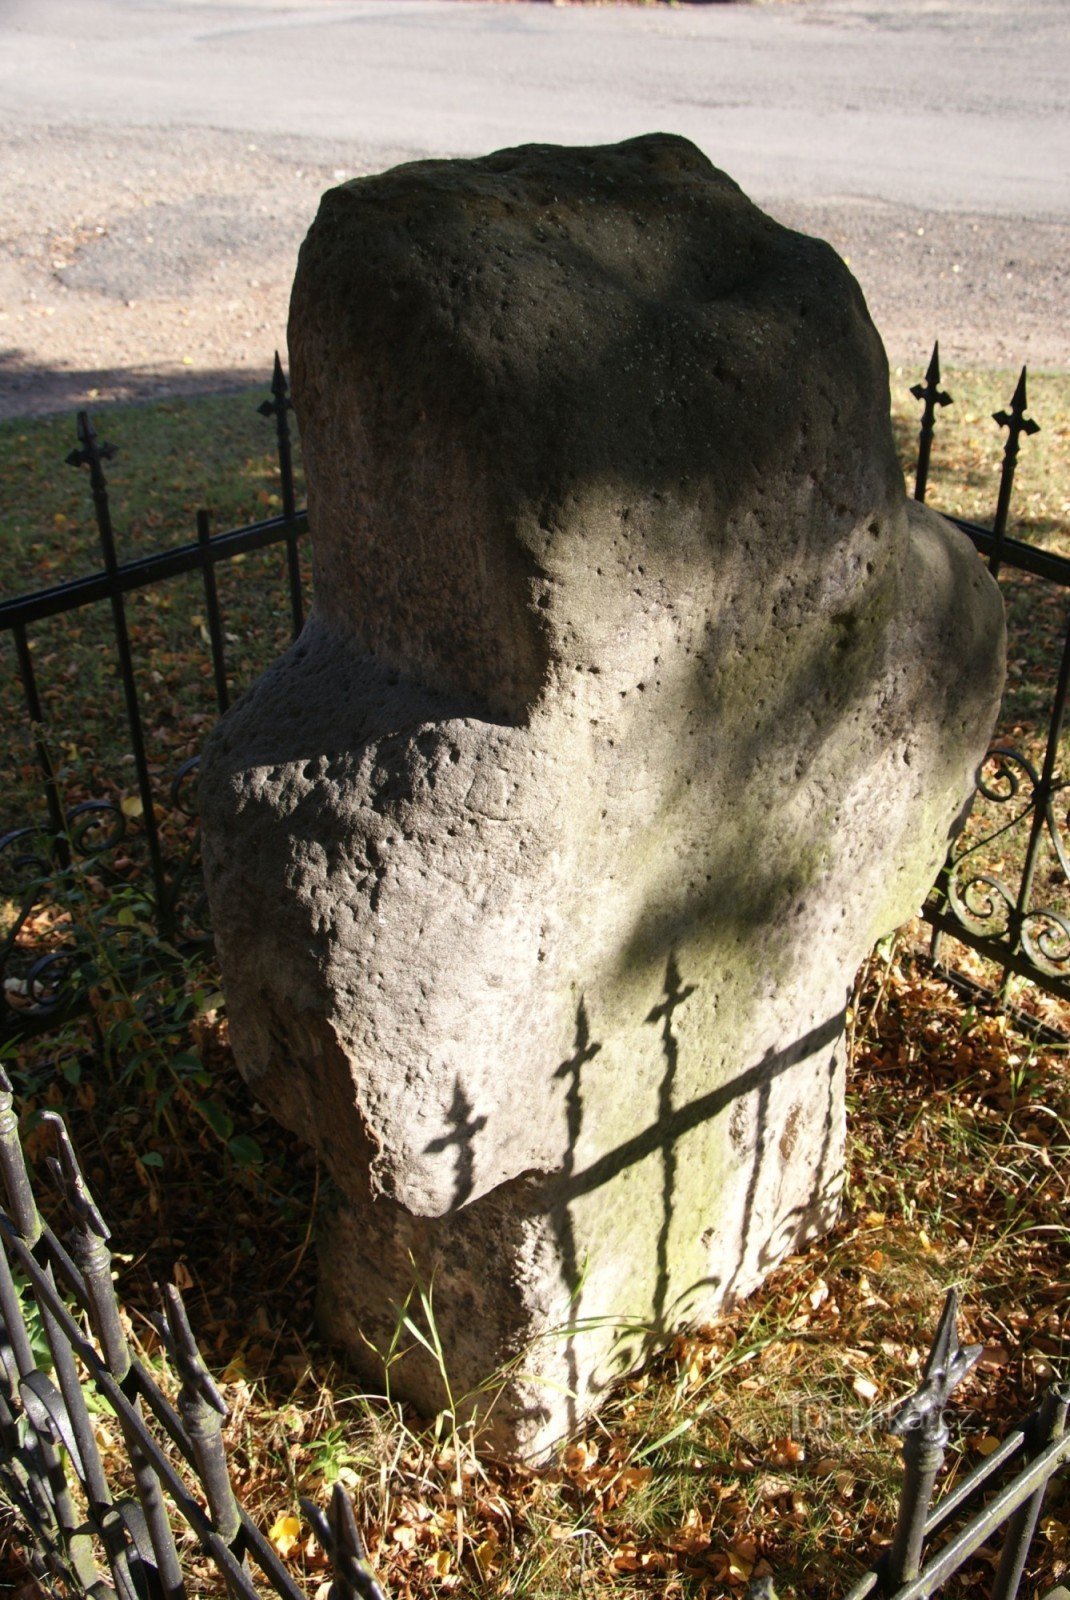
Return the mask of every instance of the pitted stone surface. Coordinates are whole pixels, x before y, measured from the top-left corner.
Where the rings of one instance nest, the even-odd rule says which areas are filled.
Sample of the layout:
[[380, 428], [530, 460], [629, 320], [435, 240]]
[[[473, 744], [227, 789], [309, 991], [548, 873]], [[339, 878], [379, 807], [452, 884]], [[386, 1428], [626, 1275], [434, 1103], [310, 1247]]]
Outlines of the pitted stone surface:
[[[260, 1098], [323, 1153], [342, 1197], [324, 1239], [323, 1320], [360, 1355], [360, 1331], [382, 1343], [414, 1270], [434, 1279], [457, 1390], [477, 1389], [500, 1362], [524, 1360], [493, 1414], [499, 1444], [536, 1451], [584, 1410], [612, 1370], [638, 1357], [643, 1336], [709, 1313], [834, 1217], [842, 1154], [841, 1020], [852, 972], [873, 941], [915, 911], [941, 862], [996, 712], [1003, 665], [999, 595], [965, 539], [905, 498], [891, 438], [884, 353], [850, 273], [829, 247], [774, 224], [685, 140], [657, 135], [602, 149], [521, 148], [474, 161], [417, 163], [328, 192], [303, 249], [291, 305], [290, 350], [308, 479], [317, 604], [302, 638], [223, 721], [206, 754], [201, 804], [212, 909], [238, 1061]], [[442, 1403], [435, 1373], [408, 1356], [393, 1379], [428, 1406]], [[586, 1329], [567, 1340], [530, 1340], [579, 1316]]]

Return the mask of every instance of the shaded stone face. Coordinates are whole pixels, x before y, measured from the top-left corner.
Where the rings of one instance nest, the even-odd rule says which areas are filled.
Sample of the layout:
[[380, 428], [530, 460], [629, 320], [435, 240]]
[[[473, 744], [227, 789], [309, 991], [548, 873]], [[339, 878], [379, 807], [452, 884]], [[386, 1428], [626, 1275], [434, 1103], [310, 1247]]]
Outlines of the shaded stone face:
[[[774, 224], [685, 140], [657, 135], [602, 149], [523, 148], [472, 161], [418, 163], [328, 192], [302, 251], [291, 306], [290, 349], [308, 481], [317, 602], [301, 639], [222, 722], [206, 754], [201, 800], [210, 895], [238, 1062], [261, 1100], [321, 1151], [339, 1196], [321, 1242], [323, 1323], [368, 1367], [367, 1339], [385, 1349], [415, 1271], [430, 1282], [454, 1390], [485, 1410], [491, 1374], [514, 1364], [488, 1421], [498, 1446], [538, 1452], [591, 1405], [610, 1375], [637, 1361], [647, 1341], [740, 1295], [835, 1215], [843, 1147], [842, 1018], [853, 971], [873, 942], [916, 910], [942, 859], [998, 706], [1002, 667], [1001, 600], [965, 539], [905, 498], [890, 433], [885, 357], [854, 281], [832, 249]], [[440, 1407], [441, 1374], [416, 1351], [392, 1370], [394, 1391]]]

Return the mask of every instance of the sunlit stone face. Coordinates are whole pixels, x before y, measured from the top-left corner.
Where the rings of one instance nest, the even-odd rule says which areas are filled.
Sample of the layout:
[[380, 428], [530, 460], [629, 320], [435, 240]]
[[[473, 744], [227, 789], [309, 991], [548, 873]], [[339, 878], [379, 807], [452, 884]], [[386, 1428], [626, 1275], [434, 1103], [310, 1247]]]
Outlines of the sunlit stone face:
[[[372, 1370], [416, 1273], [430, 1281], [453, 1387], [483, 1408], [494, 1371], [516, 1364], [489, 1422], [499, 1446], [536, 1454], [591, 1406], [612, 1374], [636, 1362], [651, 1337], [709, 1315], [834, 1217], [843, 1157], [842, 1014], [852, 973], [874, 940], [914, 911], [936, 872], [996, 712], [1002, 667], [1001, 602], [970, 548], [939, 519], [906, 502], [891, 440], [884, 355], [856, 285], [834, 251], [772, 222], [685, 140], [657, 135], [604, 149], [521, 148], [474, 161], [418, 163], [329, 192], [302, 251], [291, 309], [290, 350], [309, 484], [317, 605], [302, 637], [221, 724], [206, 755], [202, 802], [210, 892], [237, 1056], [259, 1097], [322, 1152], [340, 1192], [322, 1241], [322, 1323]], [[440, 1407], [441, 1374], [417, 1352], [392, 1370], [393, 1391]]]

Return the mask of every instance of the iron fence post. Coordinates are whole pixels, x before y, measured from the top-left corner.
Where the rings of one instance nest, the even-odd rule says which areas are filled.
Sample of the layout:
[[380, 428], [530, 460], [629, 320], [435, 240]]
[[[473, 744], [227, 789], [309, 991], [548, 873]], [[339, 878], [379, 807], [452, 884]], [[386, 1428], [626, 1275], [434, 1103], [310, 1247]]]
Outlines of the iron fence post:
[[[935, 426], [936, 409], [954, 404], [951, 395], [940, 388], [939, 340], [934, 344], [924, 382], [911, 385], [910, 394], [924, 404], [920, 426], [914, 495], [915, 500], [923, 504], [925, 500]], [[933, 927], [930, 940], [930, 957], [935, 965], [941, 960], [942, 935], [939, 928]]]
[[[111, 1235], [87, 1186], [65, 1124], [56, 1112], [46, 1112], [43, 1119], [53, 1128], [60, 1159], [50, 1158], [50, 1165], [67, 1202], [73, 1225], [68, 1240], [72, 1257], [84, 1276], [90, 1321], [109, 1369], [140, 1417], [142, 1411], [136, 1390], [129, 1381], [133, 1361], [122, 1325], [111, 1272], [111, 1253], [106, 1242]], [[138, 1496], [143, 1510], [164, 1600], [184, 1600], [185, 1587], [167, 1509], [158, 1480], [144, 1453], [136, 1431], [119, 1418]]]
[[[1046, 1480], [1026, 1503], [1020, 1506], [1008, 1522], [1000, 1562], [990, 1600], [1013, 1600], [1017, 1594], [1047, 1488]], [[1027, 1448], [1031, 1456], [1036, 1454], [1064, 1435], [1070, 1402], [1070, 1387], [1054, 1385], [1046, 1391], [1039, 1408], [1027, 1429]]]
[[1000, 427], [1008, 430], [1001, 472], [1001, 477], [993, 528], [995, 543], [990, 556], [989, 569], [993, 577], [998, 576], [1001, 564], [1011, 498], [1021, 437], [1033, 435], [1040, 431], [1039, 424], [1025, 415], [1027, 407], [1027, 368], [1023, 367], [1008, 411], [1002, 409], [992, 416]]
[[[37, 1430], [30, 1424], [27, 1446], [31, 1461], [30, 1484], [38, 1487], [33, 1499], [46, 1526], [45, 1533], [50, 1538], [57, 1532], [82, 1582], [91, 1584], [97, 1576], [87, 1535], [79, 1530], [79, 1522], [59, 1453], [49, 1431]], [[19, 1295], [6, 1251], [0, 1249], [0, 1334], [4, 1347], [3, 1367], [5, 1382], [4, 1422], [13, 1461], [18, 1459], [19, 1444], [16, 1406], [21, 1382], [37, 1369]]]
[[[137, 1587], [131, 1572], [124, 1532], [113, 1512], [112, 1500], [70, 1344], [49, 1307], [38, 1294], [36, 1300], [59, 1388], [56, 1395], [49, 1384], [47, 1404], [39, 1407], [44, 1376], [35, 1367], [20, 1380], [20, 1397], [39, 1435], [44, 1423], [56, 1427], [56, 1406], [63, 1412], [71, 1436], [62, 1440], [78, 1467], [91, 1518], [102, 1539], [119, 1595], [137, 1600]], [[13, 1227], [23, 1246], [37, 1259], [42, 1241], [42, 1225], [29, 1177], [13, 1107], [13, 1092], [7, 1074], [0, 1068], [0, 1170], [11, 1210]], [[86, 1529], [73, 1530], [69, 1547], [76, 1569], [94, 1573], [85, 1586], [90, 1589], [99, 1582]], [[45, 1258], [39, 1261], [48, 1284], [55, 1288], [51, 1263]]]
[[24, 625], [18, 623], [13, 630], [16, 652], [27, 710], [31, 723], [37, 760], [43, 774], [45, 797], [52, 837], [52, 852], [60, 867], [65, 868], [70, 865], [70, 849], [67, 837], [64, 813], [51, 756], [43, 735], [44, 717], [37, 686], [27, 631]]
[[76, 468], [88, 466], [97, 523], [112, 609], [115, 638], [146, 837], [155, 892], [158, 932], [163, 939], [172, 935], [170, 908], [155, 812], [154, 792], [149, 771], [122, 590], [118, 578], [118, 565], [103, 460], [115, 457], [115, 447], [108, 443], [99, 444], [86, 410], [78, 413], [78, 435], [81, 446], [66, 456], [66, 463]]
[[273, 399], [262, 402], [258, 408], [259, 414], [275, 418], [277, 451], [278, 455], [284, 519], [287, 525], [286, 534], [287, 559], [293, 634], [296, 639], [303, 626], [303, 607], [297, 537], [294, 521], [296, 515], [291, 446], [288, 416], [293, 407], [278, 351], [276, 350], [271, 388]]
[[165, 1306], [158, 1324], [169, 1354], [174, 1362], [180, 1376], [179, 1411], [193, 1449], [198, 1473], [204, 1488], [212, 1521], [220, 1537], [244, 1567], [245, 1561], [241, 1515], [230, 1480], [222, 1434], [222, 1424], [227, 1415], [227, 1408], [206, 1367], [192, 1332], [180, 1293], [173, 1284], [164, 1287]]
[[317, 1540], [330, 1557], [334, 1579], [327, 1600], [386, 1600], [385, 1593], [369, 1567], [366, 1549], [357, 1526], [351, 1502], [341, 1484], [335, 1483], [329, 1511], [327, 1516], [312, 1502], [302, 1497], [300, 1505], [313, 1530]]
[[920, 427], [914, 498], [919, 502], [924, 502], [925, 498], [935, 424], [935, 408], [952, 405], [952, 397], [940, 389], [939, 343], [935, 341], [924, 382], [911, 386], [910, 394], [924, 403]]
[[223, 633], [214, 564], [211, 558], [211, 543], [209, 519], [207, 510], [198, 510], [196, 517], [197, 540], [201, 558], [202, 572], [217, 705], [221, 715], [229, 708], [229, 694], [226, 672]]
[[953, 1288], [947, 1292], [944, 1308], [927, 1360], [921, 1384], [895, 1414], [888, 1432], [903, 1439], [904, 1475], [898, 1520], [892, 1544], [881, 1570], [881, 1586], [887, 1595], [919, 1575], [926, 1522], [929, 1514], [936, 1478], [944, 1459], [949, 1433], [943, 1413], [951, 1394], [981, 1356], [983, 1346], [960, 1347], [956, 1331], [957, 1295]]
[[925, 1528], [936, 1480], [944, 1460], [949, 1434], [945, 1424], [923, 1426], [905, 1436], [903, 1445], [904, 1473], [899, 1516], [888, 1561], [886, 1588], [890, 1593], [916, 1576], [920, 1570]]

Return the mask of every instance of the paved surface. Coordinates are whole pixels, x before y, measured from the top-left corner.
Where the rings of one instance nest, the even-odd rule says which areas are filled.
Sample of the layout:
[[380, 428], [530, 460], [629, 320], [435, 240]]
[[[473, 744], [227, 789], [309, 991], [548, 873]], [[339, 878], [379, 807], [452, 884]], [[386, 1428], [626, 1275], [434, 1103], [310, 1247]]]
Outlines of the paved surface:
[[753, 5], [589, 6], [442, 0], [0, 0], [0, 188], [8, 201], [0, 228], [0, 415], [169, 388], [219, 386], [265, 370], [274, 346], [284, 344], [286, 302], [297, 248], [323, 189], [341, 178], [420, 154], [469, 154], [524, 140], [603, 142], [659, 127], [689, 135], [776, 216], [832, 240], [856, 270], [894, 361], [922, 362], [934, 334], [957, 363], [1070, 365], [1066, 296], [1070, 237], [1070, 9], [1065, 0], [773, 0]]

